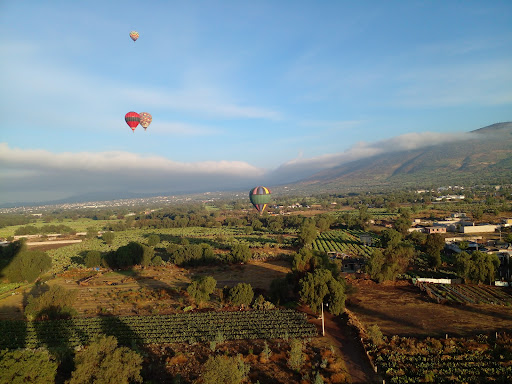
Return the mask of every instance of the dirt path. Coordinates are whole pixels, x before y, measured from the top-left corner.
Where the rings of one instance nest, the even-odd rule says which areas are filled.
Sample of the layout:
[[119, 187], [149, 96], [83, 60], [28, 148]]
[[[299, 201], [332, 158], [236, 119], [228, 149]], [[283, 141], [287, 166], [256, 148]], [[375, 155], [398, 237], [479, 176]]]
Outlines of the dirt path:
[[[333, 345], [338, 351], [345, 363], [345, 367], [350, 377], [350, 383], [355, 384], [365, 384], [378, 383], [379, 379], [369, 362], [366, 354], [362, 346], [358, 335], [354, 328], [348, 325], [346, 315], [338, 316], [334, 316], [327, 312], [324, 312], [325, 316], [325, 337], [326, 345]], [[312, 313], [308, 307], [302, 306], [297, 310], [307, 313], [309, 321], [317, 325], [321, 335], [322, 329], [321, 319], [318, 319], [316, 315]]]
[[378, 378], [369, 362], [365, 352], [360, 342], [358, 334], [346, 323], [346, 319], [333, 316], [329, 313], [325, 313], [325, 327], [326, 337], [330, 339], [332, 344], [338, 348], [345, 362], [348, 371], [351, 377], [351, 383], [356, 384], [378, 383]]

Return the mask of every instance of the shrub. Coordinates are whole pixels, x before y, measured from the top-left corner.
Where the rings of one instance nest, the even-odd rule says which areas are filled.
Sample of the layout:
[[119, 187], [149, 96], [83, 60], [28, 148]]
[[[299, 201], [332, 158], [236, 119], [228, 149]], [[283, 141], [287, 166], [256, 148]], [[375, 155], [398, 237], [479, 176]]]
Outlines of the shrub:
[[42, 273], [46, 272], [51, 268], [52, 262], [50, 257], [45, 252], [37, 250], [26, 250], [22, 248], [11, 260], [8, 266], [3, 269], [3, 277], [5, 277], [11, 282], [34, 282]]
[[151, 234], [150, 236], [149, 234], [147, 241], [148, 245], [153, 247], [160, 243], [160, 238], [159, 236], [155, 234]]
[[85, 266], [89, 268], [101, 266], [101, 254], [99, 251], [95, 250], [91, 250], [89, 251], [88, 251], [84, 259]]
[[112, 336], [103, 336], [97, 338], [87, 347], [84, 350], [77, 352], [75, 359], [75, 369], [72, 374], [69, 384], [103, 383], [108, 384], [128, 384], [134, 382], [142, 382], [142, 378], [140, 374], [143, 358], [137, 353], [126, 347], [118, 347], [116, 338]]
[[210, 356], [204, 366], [204, 371], [202, 375], [202, 382], [205, 384], [238, 384], [242, 382], [248, 374], [250, 367], [242, 361], [240, 356], [235, 357], [217, 356]]
[[303, 346], [301, 341], [297, 339], [292, 339], [290, 343], [290, 348], [291, 346], [290, 353], [288, 363], [290, 367], [294, 370], [299, 371], [302, 366], [304, 362]]
[[12, 351], [4, 350], [0, 352], [0, 382], [17, 384], [15, 383], [53, 384], [55, 381], [58, 365], [55, 358], [45, 349], [32, 350], [26, 349], [19, 349]]
[[194, 281], [187, 287], [187, 293], [198, 303], [209, 300], [211, 294], [214, 292], [217, 282], [213, 277], [209, 276], [204, 276]]
[[253, 299], [254, 295], [253, 289], [250, 284], [244, 283], [240, 283], [235, 286], [229, 290], [229, 299], [233, 305], [239, 306], [240, 305], [246, 305], [246, 306], [250, 305]]
[[102, 238], [105, 242], [107, 244], [112, 244], [115, 237], [115, 234], [112, 232], [111, 231], [103, 233]]
[[45, 284], [40, 290], [48, 289], [38, 296], [30, 295], [28, 297], [28, 303], [25, 309], [25, 316], [30, 320], [68, 318], [77, 314], [76, 310], [72, 306], [76, 299], [77, 294], [77, 290], [68, 290], [58, 285], [54, 285], [48, 288]]

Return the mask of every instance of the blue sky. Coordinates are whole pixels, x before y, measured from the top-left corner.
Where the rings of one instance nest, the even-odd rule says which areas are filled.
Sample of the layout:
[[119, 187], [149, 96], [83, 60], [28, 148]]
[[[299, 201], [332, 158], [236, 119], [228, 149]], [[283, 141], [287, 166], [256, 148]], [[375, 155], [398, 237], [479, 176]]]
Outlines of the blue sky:
[[[0, 202], [39, 201], [96, 191], [171, 192], [198, 190], [246, 189], [258, 184], [271, 185], [293, 181], [327, 167], [385, 151], [417, 147], [433, 142], [457, 139], [461, 134], [493, 123], [512, 120], [512, 1], [161, 1], [24, 1], [0, 0], [0, 22], [2, 29], [0, 72], [3, 123], [0, 132]], [[153, 121], [146, 132], [139, 126], [133, 134], [123, 119], [129, 111], [152, 113]], [[141, 37], [135, 43], [128, 37], [131, 30], [139, 31]]]

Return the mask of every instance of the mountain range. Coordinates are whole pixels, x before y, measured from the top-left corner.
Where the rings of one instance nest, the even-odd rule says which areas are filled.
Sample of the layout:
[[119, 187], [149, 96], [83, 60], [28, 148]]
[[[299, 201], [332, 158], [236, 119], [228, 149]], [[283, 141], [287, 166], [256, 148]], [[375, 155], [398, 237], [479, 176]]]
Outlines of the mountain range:
[[327, 192], [341, 189], [365, 189], [403, 187], [428, 187], [436, 185], [467, 185], [490, 184], [512, 184], [512, 122], [496, 123], [461, 135], [460, 140], [425, 147], [418, 149], [382, 154], [346, 163], [336, 167], [321, 171], [310, 177], [295, 184], [298, 189]]

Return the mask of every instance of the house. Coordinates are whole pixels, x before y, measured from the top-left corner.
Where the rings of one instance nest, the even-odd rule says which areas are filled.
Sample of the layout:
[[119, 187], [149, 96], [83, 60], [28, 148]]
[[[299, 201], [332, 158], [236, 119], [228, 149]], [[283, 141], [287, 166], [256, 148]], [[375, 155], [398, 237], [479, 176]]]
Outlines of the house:
[[438, 226], [433, 226], [431, 227], [425, 227], [425, 230], [427, 234], [442, 233], [446, 233], [447, 229], [446, 227]]
[[371, 247], [373, 239], [371, 235], [369, 234], [361, 234], [360, 236], [360, 240], [366, 247], [366, 245], [370, 245]]
[[503, 219], [502, 223], [502, 227], [508, 227], [512, 226], [512, 218], [506, 218], [504, 219]]
[[474, 223], [471, 224], [473, 225], [461, 225], [459, 231], [462, 233], [494, 233], [498, 227], [498, 225], [490, 224], [478, 225], [474, 225]]

